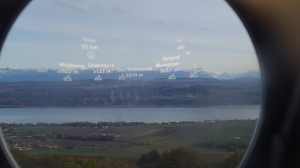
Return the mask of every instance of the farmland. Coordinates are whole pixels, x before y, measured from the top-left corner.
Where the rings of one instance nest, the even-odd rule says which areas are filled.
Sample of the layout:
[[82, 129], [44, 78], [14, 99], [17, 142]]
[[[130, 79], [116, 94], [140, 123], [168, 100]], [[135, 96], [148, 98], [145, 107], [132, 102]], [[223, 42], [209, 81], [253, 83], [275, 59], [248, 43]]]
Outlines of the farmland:
[[[151, 151], [153, 149], [157, 150], [160, 154], [175, 147], [183, 146], [195, 148], [202, 156], [206, 161], [212, 165], [216, 165], [226, 156], [232, 152], [236, 148], [242, 148], [246, 149], [250, 142], [255, 129], [256, 120], [227, 120], [225, 121], [186, 122], [174, 123], [147, 124], [141, 123], [133, 125], [127, 124], [119, 124], [103, 125], [96, 124], [87, 126], [51, 125], [15, 125], [5, 126], [11, 130], [5, 132], [7, 143], [10, 148], [17, 148], [26, 151], [26, 153], [36, 156], [41, 156], [54, 153], [63, 156], [88, 156], [106, 159], [127, 160], [134, 162], [144, 153]], [[103, 137], [112, 137], [105, 139]]]

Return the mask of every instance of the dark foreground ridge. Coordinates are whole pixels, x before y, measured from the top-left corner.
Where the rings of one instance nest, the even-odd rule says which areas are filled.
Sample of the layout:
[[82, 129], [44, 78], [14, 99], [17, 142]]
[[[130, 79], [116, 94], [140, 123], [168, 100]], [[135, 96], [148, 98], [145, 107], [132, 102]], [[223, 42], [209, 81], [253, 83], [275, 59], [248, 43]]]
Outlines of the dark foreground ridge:
[[254, 78], [244, 78], [228, 80], [206, 79], [197, 78], [199, 79], [185, 79], [169, 80], [165, 79], [149, 80], [127, 80], [123, 81], [113, 80], [94, 81], [90, 80], [67, 82], [24, 82], [0, 83], [0, 108], [31, 107], [142, 107], [162, 107], [169, 106], [194, 107], [201, 106], [252, 105], [259, 105], [261, 101], [261, 86], [260, 79]]

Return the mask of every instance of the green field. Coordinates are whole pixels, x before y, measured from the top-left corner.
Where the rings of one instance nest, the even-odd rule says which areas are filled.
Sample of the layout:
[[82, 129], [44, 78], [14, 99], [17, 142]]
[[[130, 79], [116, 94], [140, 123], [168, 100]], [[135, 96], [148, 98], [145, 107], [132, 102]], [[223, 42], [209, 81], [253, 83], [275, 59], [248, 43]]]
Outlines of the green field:
[[[71, 149], [60, 148], [62, 149], [38, 148], [34, 148], [25, 151], [28, 153], [37, 156], [56, 153], [55, 154], [66, 156], [88, 156], [99, 157], [109, 159], [117, 159], [135, 161], [144, 153], [151, 151], [152, 149], [156, 149], [160, 154], [175, 147], [183, 146], [190, 147], [195, 143], [211, 142], [218, 143], [232, 143], [249, 145], [250, 142], [255, 129], [256, 122], [242, 121], [244, 122], [227, 122], [205, 123], [158, 124], [154, 125], [125, 126], [115, 127], [109, 127], [105, 129], [86, 128], [78, 127], [54, 126], [21, 126], [13, 127], [13, 131], [18, 135], [27, 133], [38, 134], [44, 134], [48, 135], [47, 140], [41, 143], [52, 146], [57, 145], [62, 147], [71, 146]], [[78, 134], [97, 134], [101, 133], [117, 135], [114, 141], [82, 141], [74, 139], [69, 139], [57, 138], [50, 136], [54, 132], [61, 133], [59, 132]], [[206, 161], [212, 165], [218, 164], [222, 159], [232, 152], [227, 149], [222, 149], [214, 147], [208, 147], [194, 147], [202, 156]]]
[[17, 127], [13, 127], [13, 131], [17, 133], [31, 133], [44, 134], [48, 134], [55, 130], [58, 127], [54, 126], [15, 126]]

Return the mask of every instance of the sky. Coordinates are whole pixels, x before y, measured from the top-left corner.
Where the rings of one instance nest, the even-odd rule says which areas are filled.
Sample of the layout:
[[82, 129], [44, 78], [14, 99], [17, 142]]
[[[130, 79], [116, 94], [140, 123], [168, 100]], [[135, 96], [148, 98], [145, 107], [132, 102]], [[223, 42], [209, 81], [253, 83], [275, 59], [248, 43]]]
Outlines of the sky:
[[[29, 68], [58, 68], [60, 62], [86, 66], [90, 63], [105, 64], [113, 64], [118, 68], [135, 67], [156, 67], [156, 64], [179, 63], [179, 67], [196, 68], [201, 68], [215, 72], [239, 73], [259, 69], [257, 58], [250, 38], [241, 22], [232, 9], [222, 0], [215, 1], [207, 0], [153, 0], [149, 1], [133, 0], [89, 0], [85, 1], [79, 0], [33, 0], [20, 15], [14, 24], [8, 35], [1, 52], [0, 67]], [[180, 56], [180, 59], [171, 59]], [[166, 57], [170, 60], [164, 61]]]

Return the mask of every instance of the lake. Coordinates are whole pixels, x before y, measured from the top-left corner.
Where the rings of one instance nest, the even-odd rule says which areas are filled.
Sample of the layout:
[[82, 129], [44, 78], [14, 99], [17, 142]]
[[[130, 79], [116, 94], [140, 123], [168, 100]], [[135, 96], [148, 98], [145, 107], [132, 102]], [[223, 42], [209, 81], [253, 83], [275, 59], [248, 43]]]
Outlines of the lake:
[[14, 122], [19, 123], [35, 123], [39, 122], [52, 123], [73, 122], [80, 121], [96, 122], [101, 121], [110, 121], [114, 122], [117, 121], [134, 122], [136, 121], [150, 123], [157, 122], [159, 123], [173, 121], [196, 121], [213, 120], [217, 119], [221, 120], [238, 119], [255, 119], [259, 117], [260, 111], [260, 106], [220, 106], [216, 107], [211, 107], [191, 108], [181, 107], [149, 108], [4, 108], [0, 109], [0, 122], [10, 123]]

